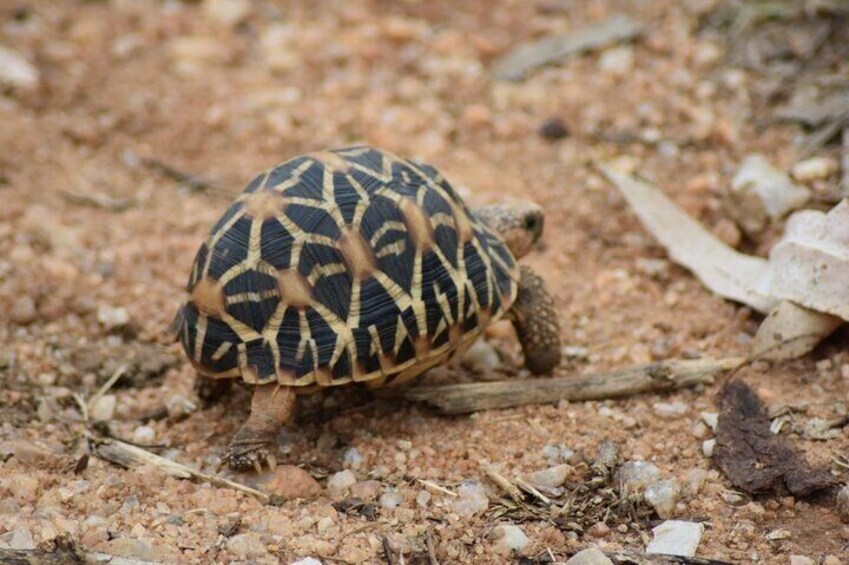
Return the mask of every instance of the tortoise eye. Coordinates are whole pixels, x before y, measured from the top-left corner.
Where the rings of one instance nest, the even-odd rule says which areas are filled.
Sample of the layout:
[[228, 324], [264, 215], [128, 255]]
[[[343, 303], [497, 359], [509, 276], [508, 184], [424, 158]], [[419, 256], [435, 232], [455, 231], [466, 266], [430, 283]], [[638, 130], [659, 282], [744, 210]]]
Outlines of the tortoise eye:
[[523, 225], [524, 229], [531, 232], [535, 232], [541, 229], [542, 225], [542, 219], [538, 215], [534, 214], [530, 214], [525, 217]]

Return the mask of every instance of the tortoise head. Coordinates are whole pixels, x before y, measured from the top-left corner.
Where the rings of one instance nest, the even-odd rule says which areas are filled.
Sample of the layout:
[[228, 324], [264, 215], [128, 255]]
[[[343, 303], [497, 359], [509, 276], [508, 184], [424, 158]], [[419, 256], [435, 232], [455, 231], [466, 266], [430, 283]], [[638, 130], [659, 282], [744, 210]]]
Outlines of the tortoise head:
[[539, 206], [531, 201], [506, 201], [478, 207], [473, 209], [473, 214], [501, 236], [516, 259], [525, 256], [539, 240], [542, 234], [544, 223], [544, 210]]

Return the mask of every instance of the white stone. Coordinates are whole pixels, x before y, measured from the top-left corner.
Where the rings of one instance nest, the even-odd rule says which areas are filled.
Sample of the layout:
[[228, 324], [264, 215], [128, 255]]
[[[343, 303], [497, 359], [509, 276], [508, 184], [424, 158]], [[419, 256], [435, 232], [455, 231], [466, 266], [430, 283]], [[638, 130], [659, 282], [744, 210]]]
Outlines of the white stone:
[[18, 53], [6, 47], [0, 46], [0, 83], [4, 83], [22, 89], [33, 89], [38, 85], [40, 78], [40, 74], [38, 69], [24, 57]]
[[379, 499], [379, 503], [382, 508], [389, 509], [393, 509], [399, 506], [403, 500], [402, 495], [396, 491], [386, 491], [380, 495]]
[[496, 369], [500, 364], [500, 359], [494, 347], [485, 340], [477, 340], [466, 352], [463, 356], [462, 361], [463, 366], [477, 373], [485, 374], [490, 373]]
[[634, 50], [632, 45], [622, 45], [605, 50], [601, 55], [599, 59], [599, 68], [605, 72], [615, 76], [624, 76], [633, 70], [634, 64]]
[[233, 26], [238, 24], [245, 20], [250, 14], [251, 10], [251, 5], [250, 0], [205, 0], [203, 4], [203, 11], [209, 18], [228, 26]]
[[621, 495], [625, 497], [635, 493], [640, 493], [649, 485], [659, 480], [661, 477], [660, 471], [654, 464], [642, 461], [630, 461], [623, 464], [617, 473]]
[[652, 506], [661, 519], [668, 519], [672, 517], [682, 489], [676, 480], [659, 480], [647, 486], [644, 494], [645, 498]]
[[527, 546], [530, 540], [518, 526], [509, 524], [496, 526], [492, 531], [491, 536], [495, 543], [514, 551], [518, 551]]
[[266, 556], [268, 553], [266, 545], [262, 540], [260, 534], [253, 532], [246, 532], [248, 533], [238, 534], [230, 538], [227, 542], [227, 549], [235, 556], [242, 559], [249, 558], [258, 558]]
[[469, 517], [475, 515], [484, 511], [488, 508], [489, 500], [482, 485], [476, 482], [465, 482], [459, 486], [457, 493], [460, 495], [452, 500], [452, 510], [457, 514], [463, 517]]
[[675, 520], [668, 520], [653, 529], [653, 538], [649, 543], [646, 549], [646, 554], [662, 554], [686, 557], [694, 557], [704, 531], [704, 525], [700, 523]]
[[686, 493], [690, 496], [695, 496], [700, 492], [707, 478], [708, 474], [706, 470], [699, 468], [693, 468], [686, 473], [685, 480], [686, 482], [685, 487]]
[[11, 532], [4, 535], [0, 539], [3, 543], [7, 544], [10, 549], [21, 550], [31, 550], [37, 547], [29, 530], [23, 527], [19, 527]]
[[838, 172], [840, 168], [838, 161], [828, 157], [814, 157], [796, 163], [791, 170], [791, 175], [797, 180], [801, 182], [809, 182], [817, 180], [825, 179]]
[[789, 558], [789, 565], [816, 565], [816, 562], [812, 559], [808, 557], [800, 555], [791, 555]]
[[658, 402], [653, 404], [653, 409], [658, 417], [671, 419], [680, 417], [686, 414], [689, 410], [689, 405], [683, 402], [677, 401], [672, 403]]
[[416, 498], [416, 502], [418, 506], [422, 507], [426, 507], [430, 501], [432, 496], [428, 491], [422, 490], [417, 494]]
[[122, 307], [111, 307], [102, 305], [98, 307], [97, 314], [97, 319], [105, 328], [110, 329], [121, 327], [126, 325], [131, 320], [128, 311]]
[[109, 394], [105, 394], [97, 399], [90, 408], [89, 414], [91, 419], [97, 421], [108, 421], [113, 419], [117, 403], [117, 399], [115, 395]]
[[152, 444], [155, 438], [156, 434], [155, 430], [149, 426], [144, 425], [136, 428], [133, 433], [133, 441], [138, 444], [147, 445]]
[[342, 492], [346, 491], [357, 482], [356, 476], [349, 470], [343, 470], [330, 476], [327, 482], [328, 489], [332, 491]]
[[566, 565], [613, 565], [612, 560], [605, 555], [600, 549], [593, 547], [582, 550], [574, 555], [570, 559], [566, 561]]
[[712, 457], [716, 442], [715, 438], [703, 441], [702, 446], [703, 454], [708, 458]]
[[704, 412], [700, 412], [700, 416], [703, 422], [715, 433], [718, 423], [718, 413], [714, 412], [706, 412], [702, 411]]
[[334, 527], [334, 520], [328, 516], [320, 518], [316, 524], [316, 527], [319, 534], [323, 534], [326, 533]]
[[313, 557], [304, 557], [290, 563], [290, 565], [323, 565], [320, 560]]
[[732, 212], [743, 229], [749, 233], [760, 231], [766, 224], [768, 219], [777, 220], [789, 212], [803, 206], [810, 197], [810, 192], [807, 188], [794, 184], [787, 175], [775, 168], [762, 155], [750, 155], [744, 160], [732, 181], [730, 194], [735, 202]]
[[529, 473], [524, 476], [525, 480], [534, 486], [548, 488], [556, 488], [562, 485], [571, 471], [571, 466], [566, 464], [561, 464], [542, 470]]
[[351, 447], [345, 451], [343, 458], [343, 462], [345, 466], [353, 468], [358, 468], [362, 463], [364, 459], [363, 457], [355, 447]]

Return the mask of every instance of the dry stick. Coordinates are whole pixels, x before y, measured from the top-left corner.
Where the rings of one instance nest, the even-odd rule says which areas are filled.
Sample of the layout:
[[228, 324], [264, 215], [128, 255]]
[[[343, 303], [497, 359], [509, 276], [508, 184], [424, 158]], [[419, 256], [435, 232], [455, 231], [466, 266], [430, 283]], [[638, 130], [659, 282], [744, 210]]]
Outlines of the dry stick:
[[449, 385], [415, 387], [404, 392], [405, 398], [415, 401], [423, 401], [436, 407], [446, 414], [458, 414], [490, 409], [507, 408], [526, 405], [553, 403], [562, 400], [579, 401], [604, 399], [628, 396], [646, 392], [668, 391], [701, 384], [711, 384], [715, 373], [737, 367], [745, 359], [738, 357], [719, 359], [672, 360], [633, 367], [610, 373], [593, 374], [572, 378], [532, 379]]
[[514, 481], [516, 485], [524, 491], [538, 499], [548, 506], [552, 506], [554, 503], [531, 484], [521, 478], [516, 478]]
[[92, 452], [101, 458], [127, 468], [130, 468], [147, 464], [152, 465], [168, 475], [184, 479], [193, 479], [207, 481], [214, 485], [234, 489], [252, 495], [264, 503], [272, 502], [272, 497], [265, 493], [247, 486], [221, 477], [200, 472], [183, 465], [151, 453], [143, 449], [118, 440], [108, 440], [89, 438], [92, 445]]

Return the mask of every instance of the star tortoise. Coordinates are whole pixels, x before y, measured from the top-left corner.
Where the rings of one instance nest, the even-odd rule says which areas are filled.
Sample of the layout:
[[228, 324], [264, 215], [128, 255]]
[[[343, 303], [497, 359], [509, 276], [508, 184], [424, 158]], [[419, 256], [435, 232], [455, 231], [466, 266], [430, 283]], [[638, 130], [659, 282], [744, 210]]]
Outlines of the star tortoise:
[[356, 146], [298, 156], [255, 177], [214, 226], [196, 256], [187, 287], [188, 296], [178, 312], [172, 327], [198, 374], [197, 389], [202, 399], [212, 400], [236, 377], [254, 388], [250, 417], [231, 441], [224, 458], [233, 470], [261, 469], [263, 462], [275, 466], [272, 448], [277, 429], [293, 415], [296, 393], [359, 382], [376, 387], [405, 382], [468, 347], [489, 324], [505, 315], [514, 322], [527, 366], [533, 373], [550, 373], [560, 361], [559, 327], [554, 302], [536, 273], [516, 263], [542, 235], [543, 209], [532, 203], [499, 204], [470, 209], [435, 168], [370, 147]]

